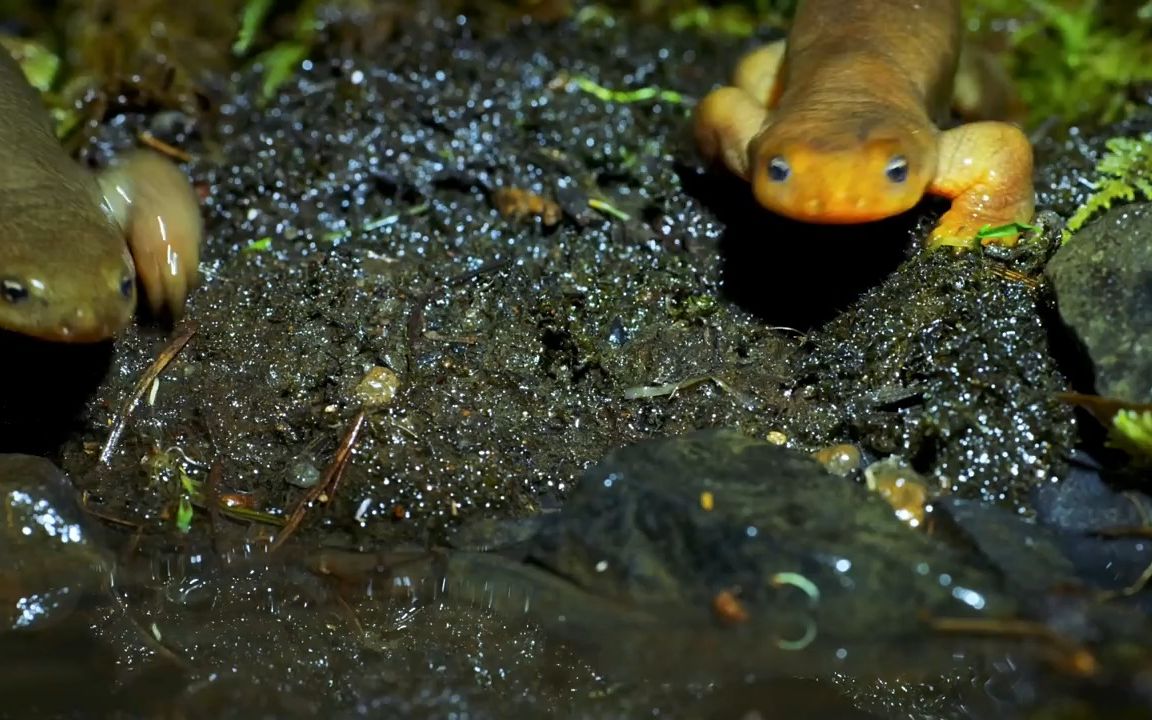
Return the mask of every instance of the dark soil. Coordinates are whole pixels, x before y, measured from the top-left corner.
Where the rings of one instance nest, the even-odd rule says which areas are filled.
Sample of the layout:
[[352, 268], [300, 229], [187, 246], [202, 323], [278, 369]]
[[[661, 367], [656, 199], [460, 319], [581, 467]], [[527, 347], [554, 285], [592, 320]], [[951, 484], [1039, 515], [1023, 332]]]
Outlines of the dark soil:
[[[63, 468], [86, 481], [104, 511], [140, 520], [157, 518], [172, 500], [140, 464], [140, 457], [173, 447], [201, 466], [222, 465], [221, 492], [252, 492], [251, 505], [269, 512], [290, 507], [302, 492], [288, 481], [324, 469], [359, 405], [353, 389], [373, 365], [394, 371], [400, 386], [392, 402], [373, 410], [335, 504], [315, 515], [329, 542], [363, 545], [433, 536], [458, 517], [525, 515], [556, 504], [581, 468], [623, 443], [705, 427], [733, 425], [756, 437], [777, 430], [802, 449], [852, 440], [877, 453], [902, 452], [923, 471], [942, 474], [958, 494], [1018, 504], [1029, 487], [1053, 477], [1072, 436], [1071, 412], [1049, 399], [1063, 384], [1048, 355], [1036, 287], [1005, 271], [1014, 265], [984, 257], [923, 256], [915, 247], [917, 215], [867, 227], [822, 228], [785, 223], [751, 207], [746, 188], [701, 169], [687, 132], [690, 106], [746, 46], [649, 28], [523, 26], [496, 38], [478, 37], [468, 22], [444, 20], [409, 26], [371, 57], [316, 58], [266, 108], [257, 104], [254, 83], [181, 143], [198, 153], [190, 171], [207, 189], [206, 279], [188, 314], [200, 329], [163, 377], [154, 402], [139, 409], [108, 468], [94, 469], [90, 443], [101, 443], [130, 388], [166, 338], [137, 328], [117, 342], [111, 371], [88, 406], [88, 430], [67, 444]], [[493, 191], [515, 187], [555, 200], [565, 211], [558, 226], [503, 217], [494, 206]], [[563, 80], [577, 75], [619, 90], [652, 85], [685, 93], [686, 102], [606, 103]], [[143, 118], [127, 117], [90, 150], [97, 160], [115, 149]], [[715, 378], [651, 398], [627, 399], [627, 390], [703, 377]], [[625, 220], [588, 208], [595, 197], [628, 214]]]

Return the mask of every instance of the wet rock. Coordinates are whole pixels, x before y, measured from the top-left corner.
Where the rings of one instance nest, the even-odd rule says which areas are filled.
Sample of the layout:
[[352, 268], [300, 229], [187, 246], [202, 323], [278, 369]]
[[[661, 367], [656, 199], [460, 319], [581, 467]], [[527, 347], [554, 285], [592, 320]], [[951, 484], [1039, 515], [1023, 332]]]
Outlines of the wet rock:
[[820, 594], [814, 616], [822, 632], [841, 640], [908, 632], [921, 611], [961, 614], [1010, 611], [1012, 603], [998, 594], [995, 579], [967, 566], [963, 557], [902, 525], [885, 502], [856, 483], [828, 474], [820, 464], [802, 453], [754, 440], [732, 430], [716, 430], [642, 443], [615, 451], [586, 473], [561, 513], [540, 531], [528, 558], [598, 595], [650, 609], [671, 606], [709, 608], [720, 591], [734, 591], [750, 613], [766, 617], [788, 612], [809, 599], [787, 580], [799, 575]]
[[[1152, 562], [1152, 549], [1144, 538], [1109, 534], [1114, 531], [1139, 527], [1145, 523], [1137, 503], [1152, 509], [1152, 503], [1140, 493], [1121, 494], [1107, 485], [1096, 467], [1076, 458], [1062, 482], [1046, 485], [1036, 491], [1037, 518], [1030, 520], [996, 506], [950, 497], [939, 498], [933, 502], [934, 529], [975, 546], [1021, 597], [1041, 599], [1045, 594], [1071, 591], [1084, 595], [1121, 591], [1134, 586]], [[1149, 602], [1138, 595], [1137, 601]]]
[[4, 707], [0, 711], [1, 718], [109, 718], [118, 700], [116, 696], [118, 659], [115, 649], [94, 636], [88, 624], [66, 621], [42, 631], [0, 633], [0, 694], [4, 699]]
[[[539, 530], [530, 538], [518, 523], [508, 543], [487, 543], [495, 552], [447, 552], [441, 576], [423, 580], [440, 607], [471, 608], [537, 627], [578, 651], [609, 677], [666, 682], [730, 682], [732, 677], [771, 678], [779, 674], [816, 680], [880, 717], [953, 718], [1016, 716], [1018, 708], [1059, 703], [1083, 689], [1079, 678], [1051, 674], [1052, 662], [1072, 662], [1076, 643], [1099, 642], [1100, 663], [1127, 662], [1143, 634], [1131, 605], [1101, 605], [1097, 585], [1073, 551], [1086, 536], [1031, 522], [998, 505], [950, 497], [937, 503], [933, 533], [912, 530], [898, 520], [886, 502], [857, 482], [829, 474], [809, 456], [725, 429], [640, 443], [613, 452], [587, 471], [560, 512], [538, 518]], [[1040, 634], [1051, 632], [1049, 644], [1011, 632], [1020, 623]], [[1003, 619], [1001, 638], [987, 635]]]
[[71, 483], [55, 465], [46, 459], [28, 455], [0, 454], [0, 501], [4, 505], [0, 518], [0, 578], [0, 632], [43, 629], [67, 617], [87, 593], [99, 588], [107, 567], [105, 558], [93, 537], [75, 500]]
[[1036, 490], [1033, 502], [1039, 521], [1067, 532], [1090, 532], [1113, 528], [1137, 526], [1144, 523], [1138, 505], [1152, 509], [1152, 498], [1143, 493], [1132, 492], [1126, 497], [1105, 481], [1101, 467], [1085, 454], [1076, 453], [1066, 475], [1059, 483], [1046, 484]]
[[585, 474], [560, 512], [542, 517], [535, 536], [492, 552], [452, 552], [445, 555], [444, 578], [435, 582], [435, 597], [534, 623], [622, 673], [699, 679], [785, 667], [794, 675], [820, 676], [834, 669], [846, 672], [955, 672], [970, 661], [924, 625], [930, 617], [994, 617], [1015, 612], [1016, 604], [981, 558], [906, 527], [881, 498], [850, 479], [834, 476], [804, 453], [748, 438], [735, 430], [709, 430], [666, 439], [647, 441], [611, 452]]
[[1096, 393], [1133, 402], [1149, 402], [1152, 397], [1152, 326], [1152, 204], [1139, 203], [1113, 208], [1081, 230], [1059, 250], [1046, 269], [1055, 291], [1060, 317], [1090, 358]]
[[534, 516], [528, 518], [507, 520], [503, 521], [489, 518], [482, 518], [457, 528], [448, 539], [451, 547], [462, 550], [484, 552], [510, 548], [531, 539], [540, 528], [544, 520], [543, 516]]
[[942, 498], [934, 502], [934, 513], [941, 524], [965, 535], [1002, 573], [1006, 580], [1022, 594], [1047, 592], [1062, 586], [1072, 586], [1078, 583], [1074, 567], [1062, 553], [1057, 539], [1049, 529], [1038, 526], [1002, 508], [956, 498]]
[[[1044, 486], [1036, 491], [1035, 502], [1039, 522], [1059, 532], [1064, 555], [1075, 565], [1078, 575], [1085, 581], [1105, 590], [1117, 591], [1133, 586], [1152, 563], [1152, 547], [1144, 537], [1113, 534], [1109, 531], [1142, 527], [1148, 523], [1144, 514], [1152, 509], [1152, 497], [1134, 490], [1122, 492], [1106, 482], [1100, 467], [1082, 455], [1074, 458], [1068, 474], [1061, 482]], [[1152, 608], [1152, 599], [1143, 592], [1139, 597]]]

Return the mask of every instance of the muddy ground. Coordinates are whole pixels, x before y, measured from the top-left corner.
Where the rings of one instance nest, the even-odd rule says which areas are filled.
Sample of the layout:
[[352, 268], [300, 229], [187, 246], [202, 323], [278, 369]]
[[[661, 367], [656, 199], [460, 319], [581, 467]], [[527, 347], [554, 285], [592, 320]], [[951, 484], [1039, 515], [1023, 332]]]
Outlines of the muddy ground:
[[[247, 557], [277, 526], [215, 518], [198, 505], [188, 536], [174, 532], [181, 471], [218, 492], [262, 513], [285, 516], [328, 466], [361, 407], [367, 418], [334, 501], [312, 510], [294, 539], [302, 546], [378, 551], [442, 542], [465, 519], [525, 517], [559, 508], [580, 471], [612, 449], [641, 440], [723, 425], [805, 450], [851, 441], [870, 459], [898, 453], [956, 497], [986, 500], [1028, 516], [1030, 491], [1061, 476], [1078, 431], [1073, 411], [1053, 397], [1077, 371], [1053, 326], [1053, 307], [1038, 272], [1052, 244], [1043, 239], [1017, 256], [925, 254], [918, 247], [941, 204], [872, 226], [823, 228], [786, 222], [754, 207], [745, 186], [701, 167], [688, 133], [691, 108], [757, 40], [737, 41], [635, 25], [524, 24], [494, 36], [466, 18], [421, 18], [367, 52], [323, 43], [268, 105], [259, 102], [259, 75], [246, 71], [220, 112], [197, 119], [120, 115], [84, 149], [84, 158], [101, 165], [145, 127], [194, 155], [186, 169], [205, 192], [204, 286], [192, 297], [186, 326], [195, 333], [127, 424], [106, 465], [97, 458], [138, 378], [174, 334], [152, 322], [133, 327], [110, 348], [43, 348], [9, 340], [33, 381], [12, 390], [5, 413], [5, 447], [56, 458], [118, 538], [169, 551], [213, 541], [241, 549], [224, 557]], [[699, 713], [732, 718], [739, 701], [714, 707], [706, 689], [676, 690], [674, 700], [614, 696], [610, 681], [545, 655], [529, 630], [502, 628], [500, 651], [486, 658], [476, 616], [424, 618], [374, 649], [307, 615], [307, 591], [287, 603], [290, 623], [261, 601], [260, 584], [309, 583], [273, 569], [223, 581], [219, 613], [196, 631], [218, 633], [199, 660], [226, 664], [247, 651], [248, 634], [232, 635], [229, 622], [266, 628], [263, 662], [284, 669], [273, 681], [237, 677], [253, 707], [294, 707], [298, 712], [351, 712], [368, 697], [396, 699], [395, 687], [438, 666], [418, 648], [443, 650], [448, 675], [404, 696], [407, 709], [461, 707], [488, 718], [473, 694], [497, 684], [492, 672], [515, 676], [507, 692], [528, 714], [561, 698], [589, 716], [629, 715], [638, 706], [676, 714], [687, 696], [702, 697]], [[1095, 144], [1041, 145], [1041, 208], [1068, 212], [1080, 192], [1067, 173], [1090, 166]], [[527, 190], [559, 205], [560, 221], [508, 216], [497, 207], [501, 189]], [[606, 101], [580, 88], [579, 77], [614, 90], [655, 86], [684, 96], [631, 102]], [[366, 404], [356, 387], [373, 368], [397, 389]], [[385, 645], [400, 678], [355, 672]], [[822, 694], [800, 685], [780, 690], [808, 702]], [[172, 560], [153, 560], [157, 579], [172, 579]], [[199, 556], [177, 562], [192, 582]], [[404, 625], [392, 614], [381, 625]]]
[[[689, 139], [689, 108], [750, 43], [709, 41], [659, 30], [529, 26], [490, 40], [476, 37], [467, 23], [448, 20], [406, 30], [372, 57], [317, 58], [265, 108], [243, 94], [181, 144], [196, 152], [191, 176], [207, 187], [206, 281], [188, 311], [199, 330], [121, 442], [109, 470], [91, 479], [105, 510], [152, 518], [168, 500], [148, 486], [138, 460], [152, 448], [178, 447], [191, 461], [223, 464], [222, 490], [256, 493], [251, 505], [268, 511], [287, 507], [300, 493], [289, 482], [305, 468], [324, 469], [359, 405], [353, 390], [373, 365], [388, 368], [399, 381], [395, 399], [372, 412], [336, 506], [323, 515], [327, 530], [353, 543], [423, 538], [456, 517], [527, 514], [555, 504], [581, 468], [618, 445], [701, 427], [732, 425], [760, 438], [777, 430], [801, 448], [858, 440], [874, 452], [907, 454], [926, 472], [944, 474], [959, 494], [1015, 502], [1029, 485], [1052, 478], [1071, 439], [1071, 412], [1047, 398], [1065, 385], [1047, 353], [1042, 294], [988, 258], [920, 257], [914, 216], [865, 228], [817, 228], [779, 221], [752, 207], [739, 183], [703, 172]], [[87, 443], [100, 443], [128, 391], [168, 337], [137, 328], [116, 344], [111, 373], [89, 404]], [[558, 226], [502, 217], [492, 198], [501, 187], [523, 189], [556, 201], [565, 212]], [[579, 75], [614, 90], [653, 85], [685, 94], [685, 102], [606, 103], [564, 81]], [[649, 399], [626, 399], [627, 390], [705, 377], [719, 378]], [[65, 470], [86, 476], [92, 456], [74, 440], [64, 455]], [[91, 157], [103, 161], [127, 136], [111, 129]], [[597, 198], [628, 215], [626, 220], [589, 208]]]

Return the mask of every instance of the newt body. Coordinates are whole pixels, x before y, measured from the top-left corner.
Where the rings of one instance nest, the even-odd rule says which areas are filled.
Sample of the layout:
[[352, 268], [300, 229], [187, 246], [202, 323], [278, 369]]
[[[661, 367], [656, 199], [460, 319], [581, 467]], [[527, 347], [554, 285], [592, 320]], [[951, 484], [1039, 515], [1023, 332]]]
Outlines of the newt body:
[[[980, 229], [1030, 221], [1034, 210], [1031, 145], [1018, 126], [1004, 122], [980, 121], [941, 131], [938, 124], [947, 118], [961, 52], [962, 21], [959, 0], [801, 0], [787, 39], [752, 52], [738, 64], [731, 87], [716, 89], [702, 100], [696, 111], [695, 130], [698, 146], [706, 159], [720, 162], [751, 183], [757, 202], [776, 213], [802, 221], [831, 224], [875, 221], [910, 210], [928, 193], [952, 199], [952, 205], [929, 236], [929, 245], [971, 245]], [[1001, 244], [1015, 244], [1016, 234], [996, 237]]]
[[154, 311], [182, 315], [186, 294], [197, 283], [202, 224], [198, 201], [188, 179], [166, 159], [150, 152], [136, 151], [97, 177], [68, 156], [54, 135], [50, 117], [17, 63], [6, 51], [0, 50], [0, 183], [0, 329], [53, 341], [90, 342], [108, 339], [132, 321], [139, 281]]

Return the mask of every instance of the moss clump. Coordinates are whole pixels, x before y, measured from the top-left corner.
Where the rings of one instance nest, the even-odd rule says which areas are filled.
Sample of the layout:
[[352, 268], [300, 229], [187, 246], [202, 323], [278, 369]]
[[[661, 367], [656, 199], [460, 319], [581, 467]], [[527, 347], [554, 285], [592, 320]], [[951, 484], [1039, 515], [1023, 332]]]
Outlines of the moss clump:
[[1006, 35], [1011, 50], [1007, 58], [1010, 74], [1018, 80], [1021, 94], [1035, 122], [1056, 118], [1066, 123], [1110, 123], [1124, 116], [1136, 106], [1128, 96], [1128, 89], [1135, 84], [1152, 81], [1152, 2], [1124, 0], [977, 0], [966, 7], [970, 27], [978, 32]]
[[1112, 419], [1112, 423], [1109, 429], [1109, 437], [1111, 444], [1124, 450], [1140, 462], [1145, 463], [1152, 462], [1152, 412], [1145, 410], [1124, 409], [1118, 412]]
[[798, 0], [606, 0], [602, 2], [586, 4], [576, 15], [577, 21], [583, 23], [613, 24], [618, 14], [643, 21], [662, 23], [677, 31], [691, 31], [714, 35], [749, 37], [765, 26], [782, 27], [794, 11]]
[[1138, 194], [1147, 200], [1152, 200], [1152, 133], [1139, 138], [1116, 137], [1106, 141], [1107, 151], [1096, 166], [1096, 190], [1077, 210], [1068, 221], [1068, 231], [1074, 233], [1082, 227], [1086, 221], [1099, 212], [1107, 209], [1117, 201], [1129, 202], [1135, 200]]

